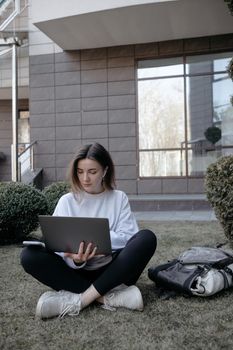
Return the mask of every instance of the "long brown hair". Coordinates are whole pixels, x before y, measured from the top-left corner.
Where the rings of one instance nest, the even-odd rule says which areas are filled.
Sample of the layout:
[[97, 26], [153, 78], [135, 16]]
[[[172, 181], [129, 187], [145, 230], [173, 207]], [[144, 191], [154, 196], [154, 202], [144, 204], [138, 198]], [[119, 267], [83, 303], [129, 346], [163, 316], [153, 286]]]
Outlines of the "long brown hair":
[[112, 190], [115, 188], [115, 170], [113, 162], [111, 157], [109, 153], [101, 144], [97, 143], [88, 144], [81, 147], [76, 154], [73, 159], [70, 165], [69, 172], [69, 179], [71, 184], [71, 188], [73, 192], [78, 192], [82, 190], [82, 186], [81, 186], [77, 171], [78, 166], [78, 162], [83, 159], [91, 159], [96, 161], [102, 166], [103, 170], [107, 169], [106, 173], [103, 179], [103, 185], [105, 189]]

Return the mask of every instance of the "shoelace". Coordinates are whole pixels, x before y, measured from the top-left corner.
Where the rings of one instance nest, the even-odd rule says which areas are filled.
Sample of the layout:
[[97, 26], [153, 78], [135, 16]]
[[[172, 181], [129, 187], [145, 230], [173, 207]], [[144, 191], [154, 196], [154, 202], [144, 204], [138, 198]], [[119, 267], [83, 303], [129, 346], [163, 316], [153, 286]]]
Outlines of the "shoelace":
[[116, 308], [111, 306], [107, 304], [102, 304], [100, 307], [103, 309], [110, 311], [116, 311]]
[[110, 293], [106, 296], [105, 296], [104, 300], [104, 304], [100, 305], [102, 306], [100, 307], [106, 310], [112, 311], [116, 311], [116, 308], [112, 306], [111, 307], [108, 303], [108, 300], [112, 298], [114, 295], [113, 291], [112, 293]]
[[61, 312], [58, 317], [61, 318], [63, 318], [65, 315], [76, 316], [80, 313], [80, 303], [79, 303], [75, 305], [71, 303], [67, 305]]

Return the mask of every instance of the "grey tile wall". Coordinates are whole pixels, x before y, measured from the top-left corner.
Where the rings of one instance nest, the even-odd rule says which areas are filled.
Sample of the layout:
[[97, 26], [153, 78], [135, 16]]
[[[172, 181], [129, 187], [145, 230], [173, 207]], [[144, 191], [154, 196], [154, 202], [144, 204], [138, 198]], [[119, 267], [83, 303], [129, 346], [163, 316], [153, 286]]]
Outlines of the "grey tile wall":
[[[203, 193], [203, 179], [170, 179], [158, 178], [138, 179], [137, 152], [137, 127], [136, 123], [137, 105], [135, 71], [137, 59], [144, 58], [169, 57], [186, 53], [208, 53], [221, 49], [233, 49], [233, 34], [225, 36], [197, 38], [144, 44], [66, 52], [48, 55], [31, 56], [30, 61], [30, 95], [31, 135], [32, 141], [38, 140], [36, 151], [36, 163], [44, 168], [44, 185], [66, 179], [67, 166], [75, 151], [81, 144], [90, 143], [96, 141], [102, 143], [111, 153], [116, 166], [116, 175], [118, 187], [130, 194], [189, 193]], [[3, 129], [7, 129], [7, 123]]]
[[140, 181], [138, 181], [138, 193], [143, 194], [158, 194], [163, 193], [162, 183], [162, 179], [143, 179]]
[[154, 44], [148, 43], [150, 44], [140, 44], [135, 46], [135, 56], [139, 58], [139, 57], [141, 58], [146, 57], [144, 58], [157, 57], [159, 53], [159, 51], [158, 47], [159, 47], [158, 43], [152, 43]]
[[33, 74], [29, 73], [30, 75], [29, 80], [30, 78], [30, 88], [41, 87], [54, 87], [54, 73], [44, 74]]
[[34, 88], [30, 90], [30, 99], [31, 101], [48, 100], [54, 100], [55, 96], [55, 94], [54, 87], [50, 87], [52, 86], [48, 87], [42, 87]]
[[67, 113], [57, 113], [56, 116], [56, 126], [76, 126], [81, 125], [81, 112], [69, 112]]

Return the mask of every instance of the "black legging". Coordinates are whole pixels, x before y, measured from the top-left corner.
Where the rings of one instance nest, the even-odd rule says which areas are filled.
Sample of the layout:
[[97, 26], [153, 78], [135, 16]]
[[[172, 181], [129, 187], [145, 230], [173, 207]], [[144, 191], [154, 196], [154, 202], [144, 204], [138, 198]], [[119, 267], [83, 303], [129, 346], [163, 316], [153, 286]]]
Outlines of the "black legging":
[[55, 290], [65, 290], [76, 293], [83, 293], [92, 283], [101, 296], [113, 288], [123, 283], [127, 285], [131, 285], [135, 284], [147, 264], [155, 252], [157, 242], [155, 234], [149, 230], [141, 230], [128, 241], [125, 247], [118, 252], [113, 254], [113, 260], [107, 265], [97, 270], [74, 269], [68, 266], [60, 256], [41, 247], [30, 246], [23, 249], [21, 255], [21, 263], [26, 272], [30, 274], [39, 281]]

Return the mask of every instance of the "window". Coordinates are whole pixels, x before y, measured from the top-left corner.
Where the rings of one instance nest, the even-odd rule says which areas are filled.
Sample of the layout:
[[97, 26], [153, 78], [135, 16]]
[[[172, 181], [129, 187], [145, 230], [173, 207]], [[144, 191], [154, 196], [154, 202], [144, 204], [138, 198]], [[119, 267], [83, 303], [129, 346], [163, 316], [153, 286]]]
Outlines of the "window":
[[[230, 103], [230, 97], [233, 85], [226, 72], [226, 68], [233, 54], [231, 53], [210, 55], [191, 56], [167, 59], [147, 60], [139, 61], [137, 70], [138, 88], [139, 170], [139, 177], [189, 176], [203, 176], [208, 165], [221, 155], [231, 153], [233, 149], [233, 108]], [[206, 139], [205, 134], [206, 129], [215, 126], [221, 130], [221, 139], [214, 143]]]
[[29, 115], [29, 111], [27, 110], [19, 110], [18, 127], [18, 138], [19, 150], [19, 154], [24, 151], [24, 150], [30, 143], [30, 132]]

